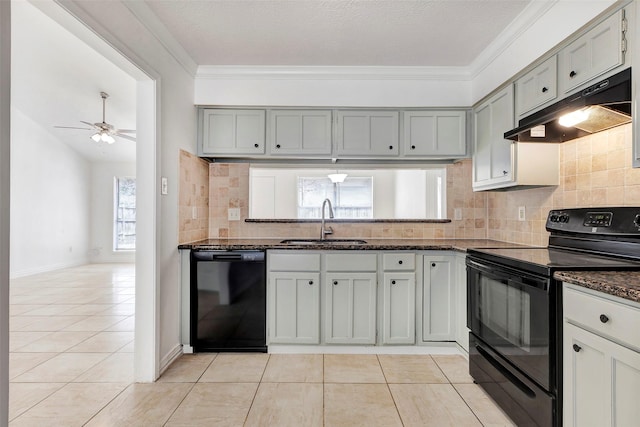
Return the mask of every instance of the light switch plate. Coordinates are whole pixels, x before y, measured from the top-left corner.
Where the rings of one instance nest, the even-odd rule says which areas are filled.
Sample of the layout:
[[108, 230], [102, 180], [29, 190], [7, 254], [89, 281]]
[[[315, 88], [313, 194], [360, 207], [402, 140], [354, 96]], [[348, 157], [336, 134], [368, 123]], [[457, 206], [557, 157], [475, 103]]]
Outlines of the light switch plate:
[[229, 208], [228, 211], [228, 220], [231, 221], [239, 221], [240, 219], [240, 209], [238, 208]]
[[197, 207], [193, 206], [192, 209], [192, 219], [197, 219]]
[[525, 206], [519, 206], [518, 209], [518, 221], [525, 221], [526, 219], [526, 213]]
[[454, 208], [454, 220], [462, 220], [462, 209], [460, 208]]
[[168, 181], [166, 177], [162, 177], [161, 180], [161, 194], [163, 195], [167, 195], [168, 193]]

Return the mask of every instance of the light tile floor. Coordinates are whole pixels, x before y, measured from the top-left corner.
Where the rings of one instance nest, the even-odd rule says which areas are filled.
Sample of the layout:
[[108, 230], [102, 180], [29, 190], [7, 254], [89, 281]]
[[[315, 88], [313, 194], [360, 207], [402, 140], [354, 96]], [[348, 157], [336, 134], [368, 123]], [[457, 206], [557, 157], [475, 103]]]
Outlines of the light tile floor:
[[126, 426], [137, 425], [160, 426], [425, 426], [507, 426], [514, 425], [468, 375], [466, 361], [462, 356], [440, 355], [368, 355], [202, 354], [181, 356], [154, 384], [132, 384], [133, 370], [134, 268], [130, 265], [90, 265], [13, 280], [11, 284], [10, 426]]

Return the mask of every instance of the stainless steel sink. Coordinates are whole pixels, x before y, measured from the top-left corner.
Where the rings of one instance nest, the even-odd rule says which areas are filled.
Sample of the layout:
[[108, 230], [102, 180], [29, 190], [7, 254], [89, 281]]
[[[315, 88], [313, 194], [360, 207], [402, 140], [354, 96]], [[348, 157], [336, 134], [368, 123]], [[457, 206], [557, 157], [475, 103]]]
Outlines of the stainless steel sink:
[[354, 239], [288, 239], [281, 241], [282, 244], [299, 245], [319, 245], [323, 244], [336, 245], [359, 245], [368, 243], [364, 240]]

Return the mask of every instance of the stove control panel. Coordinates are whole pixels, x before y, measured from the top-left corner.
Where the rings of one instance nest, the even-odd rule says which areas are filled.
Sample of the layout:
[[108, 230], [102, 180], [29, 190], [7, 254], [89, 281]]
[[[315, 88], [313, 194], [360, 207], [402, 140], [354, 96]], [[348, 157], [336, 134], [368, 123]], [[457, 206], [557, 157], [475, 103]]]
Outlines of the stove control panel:
[[547, 218], [546, 229], [550, 231], [577, 233], [601, 234], [635, 236], [640, 236], [640, 207], [608, 207], [604, 208], [581, 208], [557, 210], [551, 210]]

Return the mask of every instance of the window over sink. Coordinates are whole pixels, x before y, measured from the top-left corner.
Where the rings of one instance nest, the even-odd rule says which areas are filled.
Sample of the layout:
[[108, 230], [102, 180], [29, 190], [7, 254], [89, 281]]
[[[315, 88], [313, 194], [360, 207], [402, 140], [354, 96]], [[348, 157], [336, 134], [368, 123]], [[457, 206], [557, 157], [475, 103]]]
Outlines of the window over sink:
[[[317, 167], [295, 167], [264, 165], [251, 165], [250, 178], [249, 217], [253, 219], [307, 219], [320, 218], [322, 202], [327, 198], [332, 202], [336, 219], [444, 219], [446, 215], [446, 169], [442, 167], [370, 167], [366, 168], [342, 167], [337, 168]], [[335, 173], [347, 174], [342, 182], [333, 182], [328, 176]]]

